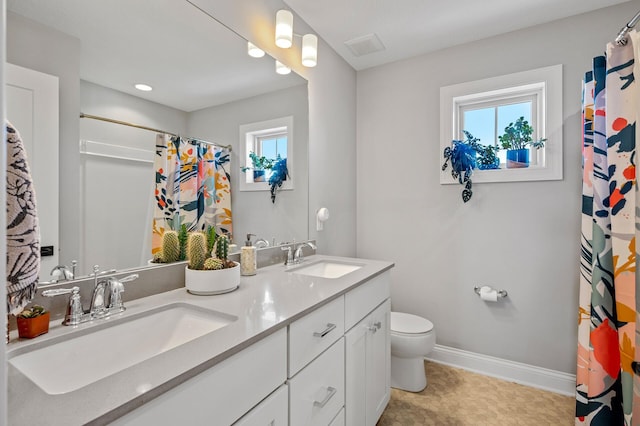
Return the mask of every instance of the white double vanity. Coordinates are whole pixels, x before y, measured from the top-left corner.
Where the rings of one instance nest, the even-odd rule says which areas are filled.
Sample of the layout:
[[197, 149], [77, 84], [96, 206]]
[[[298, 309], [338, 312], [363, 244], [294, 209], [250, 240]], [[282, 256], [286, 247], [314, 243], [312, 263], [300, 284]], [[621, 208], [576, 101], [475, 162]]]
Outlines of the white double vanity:
[[221, 425], [375, 425], [389, 400], [390, 390], [390, 270], [394, 265], [389, 262], [315, 255], [299, 266], [287, 268], [280, 264], [259, 269], [256, 276], [243, 277], [239, 289], [229, 294], [208, 297], [191, 295], [182, 288], [127, 302], [127, 311], [112, 318], [72, 327], [53, 324], [49, 333], [31, 341], [20, 341], [9, 346], [9, 425], [33, 424], [34, 419], [44, 419], [50, 425], [97, 424], [133, 425], [168, 424]]

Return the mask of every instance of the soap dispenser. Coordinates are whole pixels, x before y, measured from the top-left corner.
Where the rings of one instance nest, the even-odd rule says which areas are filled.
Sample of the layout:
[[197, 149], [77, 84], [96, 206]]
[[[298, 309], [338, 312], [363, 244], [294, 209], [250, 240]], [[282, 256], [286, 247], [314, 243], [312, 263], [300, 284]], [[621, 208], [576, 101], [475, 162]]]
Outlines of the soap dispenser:
[[247, 238], [244, 245], [241, 249], [241, 275], [247, 276], [256, 275], [257, 265], [256, 247], [252, 245], [251, 238], [255, 234], [247, 234]]

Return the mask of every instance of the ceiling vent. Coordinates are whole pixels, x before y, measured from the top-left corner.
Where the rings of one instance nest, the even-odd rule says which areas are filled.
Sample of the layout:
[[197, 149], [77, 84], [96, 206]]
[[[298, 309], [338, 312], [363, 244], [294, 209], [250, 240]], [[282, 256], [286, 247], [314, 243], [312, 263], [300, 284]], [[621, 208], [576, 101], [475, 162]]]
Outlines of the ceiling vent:
[[345, 42], [345, 44], [350, 50], [354, 56], [358, 57], [370, 54], [376, 52], [381, 51], [386, 49], [383, 44], [376, 34], [372, 33], [367, 35], [355, 38]]

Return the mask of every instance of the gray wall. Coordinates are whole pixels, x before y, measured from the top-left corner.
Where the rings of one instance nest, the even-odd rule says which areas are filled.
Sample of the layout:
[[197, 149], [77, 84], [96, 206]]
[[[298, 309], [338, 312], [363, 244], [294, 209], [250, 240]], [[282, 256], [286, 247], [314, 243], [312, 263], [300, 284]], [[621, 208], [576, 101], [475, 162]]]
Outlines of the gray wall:
[[[356, 72], [319, 37], [318, 64], [315, 68], [306, 68], [300, 65], [300, 49], [278, 49], [273, 42], [273, 24], [276, 11], [287, 6], [280, 0], [244, 0], [240, 2], [221, 2], [214, 0], [201, 0], [197, 3], [204, 6], [215, 16], [238, 33], [288, 65], [308, 80], [309, 104], [309, 238], [317, 240], [319, 252], [353, 257], [356, 252]], [[324, 225], [324, 231], [316, 232], [315, 214], [320, 207], [328, 207], [331, 217]], [[303, 34], [314, 31], [294, 13], [294, 25], [297, 33]]]
[[[396, 262], [392, 292], [392, 309], [425, 316], [435, 324], [438, 344], [569, 373], [576, 373], [578, 273], [581, 195], [581, 78], [591, 65], [592, 56], [601, 54], [620, 29], [640, 8], [640, 1], [633, 2], [464, 45], [359, 72], [357, 86], [357, 193], [357, 255], [363, 257], [387, 259]], [[439, 171], [443, 161], [439, 146], [439, 89], [443, 86], [547, 66], [563, 63], [564, 177], [563, 181], [476, 184], [472, 201], [463, 204], [460, 185], [439, 185]], [[501, 303], [489, 304], [480, 300], [473, 290], [474, 285], [489, 285], [509, 291], [509, 297]]]
[[[271, 242], [274, 237], [276, 242], [305, 240], [308, 235], [308, 220], [307, 216], [308, 202], [308, 107], [307, 84], [303, 84], [291, 88], [188, 113], [188, 133], [195, 137], [232, 145], [233, 149], [230, 166], [231, 182], [236, 182], [233, 186], [232, 202], [234, 242], [241, 246], [247, 233], [252, 233]], [[275, 204], [271, 202], [269, 191], [239, 191], [239, 181], [244, 177], [239, 165], [240, 142], [239, 125], [258, 122], [293, 115], [293, 158], [287, 162], [294, 182], [294, 190], [278, 191]]]
[[78, 115], [80, 110], [80, 90], [79, 67], [80, 43], [78, 39], [39, 24], [12, 13], [7, 13], [7, 62], [57, 76], [59, 80], [59, 112], [60, 116], [59, 137], [59, 180], [61, 189], [59, 198], [60, 218], [65, 218], [59, 226], [60, 246], [66, 249], [59, 251], [59, 260], [67, 264], [79, 250], [77, 234], [77, 224], [79, 220], [79, 204], [78, 197], [80, 180], [78, 167], [79, 157], [78, 143], [79, 137]]

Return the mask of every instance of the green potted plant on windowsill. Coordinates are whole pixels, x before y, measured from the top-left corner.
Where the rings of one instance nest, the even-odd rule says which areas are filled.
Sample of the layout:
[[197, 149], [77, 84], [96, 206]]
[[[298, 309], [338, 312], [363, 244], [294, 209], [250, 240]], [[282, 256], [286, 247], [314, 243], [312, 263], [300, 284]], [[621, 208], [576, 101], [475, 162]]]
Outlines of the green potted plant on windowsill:
[[509, 124], [505, 129], [503, 135], [498, 137], [503, 149], [507, 149], [507, 168], [524, 168], [529, 166], [530, 158], [530, 151], [528, 147], [535, 149], [544, 147], [545, 138], [534, 140], [532, 136], [534, 131], [533, 127], [522, 116], [515, 121]]
[[255, 152], [251, 151], [249, 154], [252, 163], [252, 167], [242, 167], [241, 170], [246, 173], [249, 170], [253, 170], [253, 182], [266, 182], [266, 170], [272, 169], [274, 165], [274, 160], [268, 158], [264, 156], [258, 156]]
[[466, 140], [452, 140], [452, 147], [445, 147], [443, 154], [445, 161], [442, 166], [443, 172], [451, 164], [451, 176], [458, 181], [464, 188], [462, 192], [462, 198], [465, 203], [470, 200], [472, 193], [472, 174], [477, 165], [477, 154], [480, 146], [479, 139], [474, 137], [470, 132], [463, 130]]
[[495, 145], [485, 145], [479, 144], [476, 148], [477, 156], [477, 165], [478, 169], [483, 170], [489, 170], [498, 169], [500, 166], [500, 161], [497, 154], [500, 148]]

